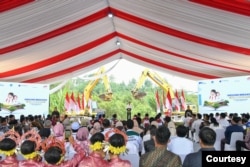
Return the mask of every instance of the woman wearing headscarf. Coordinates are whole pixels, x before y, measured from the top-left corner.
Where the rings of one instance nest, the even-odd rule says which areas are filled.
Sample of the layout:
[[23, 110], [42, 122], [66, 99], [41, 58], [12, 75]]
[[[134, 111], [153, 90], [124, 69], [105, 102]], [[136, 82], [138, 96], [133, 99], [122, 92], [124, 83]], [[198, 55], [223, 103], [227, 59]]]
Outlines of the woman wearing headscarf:
[[101, 124], [99, 122], [95, 122], [92, 129], [90, 130], [90, 134], [91, 136], [98, 132], [101, 132]]
[[90, 145], [88, 140], [89, 134], [89, 132], [87, 128], [85, 127], [83, 127], [79, 129], [76, 135], [76, 141], [84, 150], [88, 156], [90, 152], [89, 148], [89, 144]]
[[53, 128], [53, 133], [56, 138], [60, 140], [64, 140], [64, 126], [60, 123], [56, 124]]

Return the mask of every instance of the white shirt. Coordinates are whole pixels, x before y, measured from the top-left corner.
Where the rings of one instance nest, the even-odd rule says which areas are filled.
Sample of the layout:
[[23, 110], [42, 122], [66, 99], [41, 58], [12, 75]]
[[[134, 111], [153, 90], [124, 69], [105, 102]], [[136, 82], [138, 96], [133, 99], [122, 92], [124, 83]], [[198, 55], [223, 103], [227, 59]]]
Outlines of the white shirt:
[[202, 119], [199, 119], [195, 120], [192, 124], [192, 129], [195, 129], [195, 132], [199, 132], [199, 130], [200, 126], [203, 121]]
[[179, 155], [182, 154], [188, 154], [194, 152], [193, 146], [193, 142], [184, 137], [175, 137], [171, 139], [169, 144], [168, 145], [168, 150], [174, 153]]
[[150, 140], [151, 138], [151, 137], [150, 133], [147, 134], [143, 136], [142, 146], [142, 150], [141, 154], [145, 154], [144, 142]]
[[185, 127], [189, 127], [190, 123], [190, 119], [191, 121], [192, 117], [187, 116], [189, 117], [184, 118], [184, 125]]
[[195, 142], [198, 142], [199, 140], [199, 136], [198, 135], [200, 130], [200, 126], [203, 121], [202, 119], [199, 119], [195, 120], [192, 124], [192, 129], [191, 127], [192, 131], [194, 128], [195, 132], [194, 138]]
[[136, 145], [132, 144], [134, 143], [128, 142], [126, 144], [127, 151], [128, 150], [127, 154], [135, 154], [139, 155]]
[[[137, 148], [138, 152], [141, 152], [142, 150], [142, 139], [139, 134], [130, 129], [126, 131], [126, 133], [128, 137], [128, 141], [129, 143], [133, 143]], [[133, 135], [134, 132], [136, 135]]]
[[220, 119], [218, 123], [224, 128], [225, 128], [231, 124], [225, 119]]
[[106, 128], [102, 131], [104, 132], [101, 132], [106, 138], [105, 134], [106, 136], [106, 132], [107, 133], [110, 132], [110, 133], [108, 134], [110, 135], [106, 137], [111, 137], [114, 133], [115, 132], [111, 132], [109, 131], [112, 131], [112, 128]]

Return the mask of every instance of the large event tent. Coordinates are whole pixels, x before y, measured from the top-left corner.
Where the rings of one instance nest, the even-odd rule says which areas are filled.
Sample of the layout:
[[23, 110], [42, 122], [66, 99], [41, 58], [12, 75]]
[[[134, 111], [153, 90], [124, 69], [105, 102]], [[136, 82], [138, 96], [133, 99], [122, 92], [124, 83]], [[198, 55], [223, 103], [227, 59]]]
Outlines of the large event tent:
[[[53, 83], [77, 76], [112, 61], [120, 58], [178, 76], [194, 80], [249, 75], [250, 71], [250, 0], [242, 0], [229, 1], [225, 0], [149, 0], [145, 1], [139, 0], [0, 0], [0, 80], [14, 82], [47, 83]], [[109, 17], [110, 13], [114, 17]], [[120, 45], [116, 45], [119, 40]]]

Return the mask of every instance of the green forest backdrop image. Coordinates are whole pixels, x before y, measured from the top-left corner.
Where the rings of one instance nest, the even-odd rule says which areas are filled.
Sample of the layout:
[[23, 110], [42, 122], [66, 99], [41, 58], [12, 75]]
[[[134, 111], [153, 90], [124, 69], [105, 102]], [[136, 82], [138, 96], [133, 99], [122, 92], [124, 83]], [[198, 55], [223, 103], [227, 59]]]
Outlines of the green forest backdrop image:
[[[133, 97], [131, 93], [137, 82], [137, 80], [133, 78], [127, 84], [123, 82], [119, 83], [114, 82], [114, 77], [111, 75], [109, 78], [109, 82], [113, 93], [111, 101], [104, 101], [98, 97], [105, 92], [105, 88], [102, 80], [95, 86], [92, 92], [92, 100], [97, 102], [98, 109], [104, 110], [107, 118], [111, 118], [113, 114], [117, 114], [117, 118], [121, 120], [126, 119], [126, 107], [128, 102], [132, 102], [131, 103], [133, 107], [132, 112], [132, 116], [137, 113], [141, 113], [142, 117], [147, 113], [153, 117], [156, 115], [156, 106], [155, 93], [158, 89], [160, 99], [160, 103], [163, 104], [163, 90], [151, 80], [147, 79], [144, 84], [139, 91], [145, 92], [146, 96], [138, 100]], [[65, 110], [64, 106], [65, 98], [67, 91], [70, 95], [73, 92], [75, 96], [79, 94], [83, 94], [85, 88], [90, 81], [78, 78], [76, 79], [72, 79], [65, 84], [63, 88], [50, 95], [50, 114], [56, 106], [61, 114], [65, 114]], [[184, 89], [186, 102], [188, 104], [192, 104], [197, 106], [198, 102], [197, 101], [197, 95], [194, 93], [187, 93]], [[50, 85], [50, 89], [55, 87], [61, 83], [55, 84]]]

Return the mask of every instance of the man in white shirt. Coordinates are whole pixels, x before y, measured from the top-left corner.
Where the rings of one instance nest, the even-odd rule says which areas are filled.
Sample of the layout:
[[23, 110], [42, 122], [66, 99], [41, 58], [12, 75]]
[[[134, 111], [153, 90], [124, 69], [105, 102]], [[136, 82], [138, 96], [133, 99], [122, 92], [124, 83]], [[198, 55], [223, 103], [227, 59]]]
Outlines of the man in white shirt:
[[190, 140], [186, 138], [187, 132], [188, 134], [188, 130], [185, 126], [181, 125], [176, 128], [177, 137], [175, 137], [171, 139], [169, 144], [168, 145], [168, 150], [180, 156], [182, 160], [182, 163], [184, 160], [186, 155], [193, 152], [194, 151], [193, 146], [193, 142]]
[[127, 129], [126, 133], [128, 137], [128, 141], [129, 143], [133, 143], [136, 147], [138, 151], [138, 153], [141, 153], [142, 149], [142, 139], [138, 133], [134, 131], [133, 130], [134, 124], [133, 120], [129, 119], [127, 122], [127, 126], [128, 130]]
[[[102, 124], [103, 124], [104, 129], [102, 133], [105, 137], [107, 139], [113, 135], [114, 133], [112, 130], [110, 121], [108, 119], [104, 119]], [[106, 135], [107, 133], [108, 135], [109, 136]]]
[[220, 119], [218, 123], [224, 128], [228, 127], [230, 124], [226, 118], [226, 114], [225, 113], [221, 113], [220, 115]]
[[202, 118], [202, 115], [198, 113], [197, 116], [197, 120], [195, 120], [192, 124], [192, 125], [191, 129], [195, 131], [195, 134], [194, 141], [197, 142], [199, 141], [199, 137], [198, 136], [200, 130], [200, 126], [203, 121], [201, 118]]

